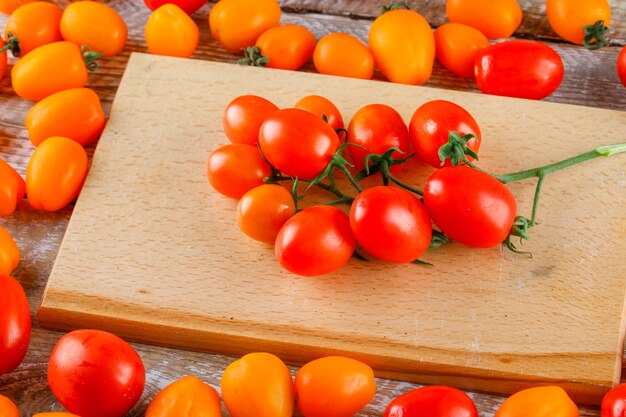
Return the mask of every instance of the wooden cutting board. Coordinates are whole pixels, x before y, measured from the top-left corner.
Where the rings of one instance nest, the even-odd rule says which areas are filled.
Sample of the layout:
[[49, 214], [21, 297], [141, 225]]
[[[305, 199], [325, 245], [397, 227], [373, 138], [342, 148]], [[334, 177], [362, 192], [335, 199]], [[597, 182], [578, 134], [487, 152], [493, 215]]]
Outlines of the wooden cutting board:
[[[535, 384], [558, 383], [581, 402], [598, 402], [604, 392], [619, 380], [625, 325], [626, 264], [624, 260], [626, 231], [624, 155], [595, 161], [551, 175], [545, 184], [537, 226], [523, 249], [533, 252], [532, 259], [497, 248], [478, 250], [454, 244], [427, 253], [422, 259], [434, 263], [434, 268], [352, 260], [336, 274], [315, 278], [300, 278], [283, 271], [275, 261], [272, 246], [254, 242], [239, 232], [235, 223], [236, 202], [213, 192], [205, 177], [205, 163], [210, 152], [228, 141], [221, 130], [221, 111], [237, 95], [252, 93], [266, 97], [282, 107], [293, 105], [301, 96], [319, 93], [337, 103], [347, 121], [360, 106], [378, 101], [397, 108], [407, 122], [418, 105], [432, 99], [451, 99], [473, 113], [483, 131], [482, 167], [497, 172], [511, 172], [573, 156], [600, 145], [624, 141], [626, 113], [573, 106], [318, 75], [134, 54], [128, 65], [107, 125], [50, 277], [38, 316], [42, 325], [57, 329], [102, 328], [132, 340], [235, 355], [261, 350], [274, 352], [290, 363], [300, 363], [328, 354], [344, 354], [370, 363], [380, 376], [504, 393]], [[520, 213], [530, 215], [534, 181], [510, 185], [519, 200]], [[420, 186], [430, 171], [422, 167], [410, 180]]]

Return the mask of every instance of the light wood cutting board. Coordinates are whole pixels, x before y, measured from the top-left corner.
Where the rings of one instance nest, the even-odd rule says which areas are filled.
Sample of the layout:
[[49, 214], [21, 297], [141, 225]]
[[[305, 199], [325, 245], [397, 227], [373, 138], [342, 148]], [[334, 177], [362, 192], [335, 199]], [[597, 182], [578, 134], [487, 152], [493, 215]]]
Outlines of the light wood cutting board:
[[[476, 250], [453, 244], [427, 253], [422, 259], [434, 263], [434, 268], [352, 260], [336, 274], [316, 278], [301, 278], [282, 271], [274, 258], [272, 247], [252, 241], [239, 232], [235, 223], [236, 202], [213, 192], [205, 177], [205, 163], [210, 152], [227, 141], [221, 129], [221, 111], [238, 94], [259, 94], [286, 108], [308, 93], [326, 95], [338, 105], [347, 121], [360, 106], [378, 101], [397, 108], [407, 122], [418, 105], [432, 99], [451, 99], [473, 113], [483, 131], [482, 167], [497, 172], [510, 172], [544, 164], [587, 151], [598, 145], [624, 141], [626, 113], [377, 82], [134, 54], [129, 62], [106, 128], [96, 151], [87, 181], [78, 201], [54, 267], [38, 315], [41, 325], [57, 329], [102, 328], [132, 340], [237, 355], [258, 350], [272, 351], [292, 364], [331, 354], [343, 354], [369, 362], [380, 376], [504, 393], [535, 384], [558, 383], [580, 402], [596, 402], [619, 378], [625, 326], [626, 265], [624, 261], [626, 229], [624, 155], [595, 161], [554, 174], [545, 182], [538, 225], [523, 248], [533, 253], [532, 259], [499, 249]], [[530, 215], [534, 181], [510, 186], [519, 200], [520, 214]], [[422, 168], [411, 180], [419, 186], [429, 171]]]

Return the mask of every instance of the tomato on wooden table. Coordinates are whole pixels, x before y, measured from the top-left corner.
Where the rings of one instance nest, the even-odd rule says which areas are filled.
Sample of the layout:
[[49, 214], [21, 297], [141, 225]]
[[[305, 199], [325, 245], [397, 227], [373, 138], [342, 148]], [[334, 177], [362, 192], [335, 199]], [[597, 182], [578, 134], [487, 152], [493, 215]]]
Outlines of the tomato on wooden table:
[[444, 386], [427, 386], [410, 391], [396, 398], [390, 402], [385, 411], [384, 417], [478, 417], [478, 413], [474, 402], [463, 392], [452, 387]]
[[626, 383], [614, 387], [605, 394], [601, 404], [601, 417], [626, 417]]
[[251, 238], [261, 242], [274, 243], [279, 232], [285, 222], [295, 214], [295, 204], [292, 195], [287, 189], [275, 184], [264, 184], [252, 189], [242, 196], [238, 204], [237, 211], [237, 223], [241, 231]]
[[24, 290], [18, 281], [8, 275], [0, 275], [0, 314], [0, 375], [10, 372], [17, 368], [23, 360], [27, 352], [30, 340], [31, 330], [31, 319], [29, 306]]
[[491, 39], [507, 38], [513, 34], [520, 24], [522, 19], [522, 10], [516, 0], [446, 0], [446, 13], [450, 22], [463, 24], [474, 27]]
[[194, 13], [198, 10], [204, 5], [207, 4], [207, 0], [144, 0], [145, 5], [151, 10], [153, 11], [166, 4], [173, 4], [179, 7], [186, 13], [190, 15]]
[[459, 23], [447, 23], [438, 27], [434, 32], [436, 56], [440, 63], [446, 68], [458, 76], [466, 78], [472, 77], [474, 73], [474, 65], [477, 54], [482, 50], [489, 46], [489, 42], [486, 36], [477, 29], [470, 26]]
[[37, 1], [32, 3], [24, 4], [14, 11], [7, 20], [4, 31], [5, 39], [10, 40], [11, 36], [17, 39], [17, 47], [12, 48], [14, 56], [23, 56], [32, 50], [43, 45], [63, 40], [59, 27], [62, 14], [62, 10], [56, 5], [48, 2]]
[[301, 98], [293, 107], [308, 111], [323, 119], [325, 119], [330, 126], [336, 131], [340, 129], [344, 128], [344, 123], [343, 118], [340, 112], [333, 102], [326, 98], [318, 95], [310, 95]]
[[196, 49], [199, 38], [199, 30], [195, 22], [184, 11], [174, 4], [165, 4], [154, 11], [149, 18], [144, 29], [144, 36], [148, 49], [151, 54], [187, 58], [191, 56]]
[[260, 49], [260, 53], [270, 60], [264, 65], [269, 68], [275, 68], [289, 70], [296, 70], [303, 66], [313, 55], [316, 43], [314, 35], [307, 29], [301, 26], [293, 24], [284, 25], [273, 27], [262, 33], [256, 42], [256, 46]]
[[548, 21], [555, 32], [561, 37], [568, 41], [576, 44], [583, 45], [585, 35], [582, 30], [585, 26], [592, 25], [599, 21], [603, 21], [605, 26], [610, 26], [610, 20], [611, 10], [608, 0], [546, 0], [546, 12]]
[[145, 413], [145, 417], [222, 417], [221, 410], [220, 397], [217, 391], [194, 376], [186, 376], [170, 384], [164, 388], [154, 397]]
[[337, 32], [326, 35], [319, 40], [315, 48], [313, 55], [313, 62], [317, 71], [322, 74], [332, 75], [362, 79], [371, 79], [374, 72], [374, 59], [369, 49], [358, 39], [350, 34]]
[[14, 403], [8, 398], [0, 394], [0, 416], [5, 417], [20, 417], [19, 411]]
[[17, 8], [24, 4], [30, 3], [37, 0], [0, 0], [0, 13], [2, 13], [8, 15], [12, 14]]
[[10, 215], [15, 211], [16, 207], [22, 200], [25, 194], [25, 182], [18, 172], [6, 162], [4, 160], [0, 160], [0, 216], [6, 216]]
[[7, 230], [0, 226], [0, 275], [10, 275], [20, 262], [20, 251], [16, 243], [13, 238]]
[[494, 417], [579, 417], [579, 411], [576, 405], [562, 388], [555, 386], [541, 386], [527, 389], [517, 392], [505, 400], [497, 411]]
[[259, 133], [261, 126], [267, 117], [279, 109], [277, 106], [265, 98], [254, 95], [242, 95], [232, 100], [225, 108], [222, 118], [222, 123], [224, 131], [228, 139], [233, 143], [252, 145], [256, 145], [259, 140]]
[[626, 87], [626, 46], [624, 46], [621, 50], [618, 56], [616, 64], [617, 70], [618, 75], [622, 84]]

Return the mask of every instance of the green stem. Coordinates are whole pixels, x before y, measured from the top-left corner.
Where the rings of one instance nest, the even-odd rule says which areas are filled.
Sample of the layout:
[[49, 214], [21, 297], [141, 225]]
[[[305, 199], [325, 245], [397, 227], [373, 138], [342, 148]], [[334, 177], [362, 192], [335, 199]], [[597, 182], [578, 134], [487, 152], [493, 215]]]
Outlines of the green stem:
[[13, 56], [16, 58], [20, 57], [21, 53], [21, 48], [19, 43], [19, 39], [10, 32], [8, 32], [6, 42], [5, 40], [4, 45], [0, 50], [0, 54], [7, 51], [11, 51]]
[[358, 191], [357, 192], [361, 193], [363, 190], [360, 186], [355, 180], [349, 171], [345, 166], [341, 165], [337, 167], [345, 174], [345, 175], [354, 188]]
[[603, 20], [600, 20], [591, 25], [584, 26], [582, 31], [584, 35], [583, 44], [587, 49], [592, 50], [596, 50], [609, 45], [609, 43], [605, 36], [609, 29], [609, 28], [605, 26]]
[[[344, 194], [338, 189], [334, 186], [318, 182], [312, 184], [321, 189], [333, 194], [341, 200], [345, 199], [352, 201], [355, 199]], [[272, 183], [276, 183], [284, 181], [293, 181], [294, 179], [290, 177], [278, 176], [272, 178]], [[299, 180], [300, 182], [311, 183], [313, 180]]]
[[96, 61], [105, 54], [102, 52], [96, 52], [90, 49], [86, 44], [81, 47], [81, 52], [87, 69], [91, 72], [97, 71], [99, 67], [98, 63]]
[[388, 162], [385, 160], [381, 160], [381, 172], [383, 176], [401, 187], [409, 191], [421, 196], [423, 195], [423, 191], [419, 190], [402, 182], [393, 176], [390, 172]]

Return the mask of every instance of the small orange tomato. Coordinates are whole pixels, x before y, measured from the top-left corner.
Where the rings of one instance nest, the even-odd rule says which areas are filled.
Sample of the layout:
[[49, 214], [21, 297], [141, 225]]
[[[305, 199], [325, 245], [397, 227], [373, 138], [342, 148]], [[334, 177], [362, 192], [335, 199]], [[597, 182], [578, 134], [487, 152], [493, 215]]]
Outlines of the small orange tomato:
[[0, 416], [5, 417], [20, 417], [19, 411], [14, 403], [8, 398], [0, 394]]
[[295, 214], [295, 205], [291, 193], [281, 186], [273, 184], [265, 184], [254, 188], [242, 196], [238, 204], [237, 213], [237, 223], [241, 231], [253, 239], [261, 242], [274, 243], [279, 232], [285, 222]]
[[173, 4], [165, 4], [154, 11], [151, 15], [146, 24], [144, 32], [145, 39], [148, 49], [151, 54], [187, 58], [193, 54], [197, 46], [199, 38], [199, 30], [195, 22], [179, 7]]
[[211, 35], [223, 45], [228, 51], [237, 52], [242, 49], [253, 45], [263, 32], [279, 24], [281, 13], [280, 7], [276, 0], [220, 0], [214, 5], [209, 14], [209, 22]]
[[20, 252], [18, 247], [14, 240], [7, 230], [0, 226], [0, 275], [10, 275], [20, 262]]
[[37, 146], [46, 139], [55, 136], [67, 137], [84, 146], [88, 145], [100, 136], [105, 124], [105, 116], [98, 96], [93, 90], [85, 88], [76, 88], [58, 92], [47, 97], [33, 106], [27, 114], [25, 120], [25, 125], [28, 131], [32, 145]]
[[369, 366], [359, 361], [350, 358], [337, 356], [331, 356], [315, 360], [304, 365], [298, 372], [295, 379], [295, 386], [299, 409], [304, 417], [349, 417], [355, 414], [372, 400], [375, 394], [376, 389], [373, 371]]
[[102, 3], [94, 1], [76, 1], [66, 7], [60, 20], [60, 29], [64, 39], [80, 46], [88, 46], [92, 51], [104, 53], [104, 56], [114, 56], [122, 50], [126, 42], [127, 36], [127, 27], [120, 15], [112, 8]]
[[32, 154], [27, 168], [26, 179], [26, 189], [28, 201], [33, 208], [40, 210], [55, 211], [64, 207], [78, 196], [86, 177], [88, 168], [88, 160], [87, 155], [83, 147], [73, 140], [63, 137], [52, 137], [42, 142]]
[[310, 95], [302, 98], [296, 103], [294, 107], [307, 111], [325, 119], [332, 128], [336, 131], [344, 127], [344, 122], [341, 114], [337, 107], [332, 102], [326, 98], [318, 95]]
[[494, 417], [579, 417], [578, 408], [562, 388], [555, 386], [541, 386], [520, 391], [514, 394], [504, 401], [496, 413]]
[[25, 184], [22, 178], [8, 163], [3, 160], [0, 160], [0, 216], [7, 216], [11, 214], [15, 211], [17, 205], [23, 199], [25, 192]]
[[73, 88], [82, 87], [87, 83], [88, 73], [79, 47], [73, 43], [63, 41], [44, 45], [32, 51], [16, 63], [11, 72], [13, 88], [18, 96], [31, 100], [38, 101], [56, 92]]
[[145, 414], [145, 417], [221, 417], [221, 408], [219, 395], [215, 389], [193, 376], [187, 376], [172, 383], [159, 392], [156, 397], [152, 400]]
[[447, 23], [437, 28], [434, 32], [436, 51], [436, 57], [443, 66], [458, 76], [468, 78], [473, 76], [475, 59], [478, 53], [489, 46], [489, 42], [486, 36], [473, 27], [458, 23]]
[[476, 28], [490, 39], [496, 39], [510, 37], [518, 27], [522, 19], [522, 11], [516, 0], [446, 0], [446, 12], [449, 20], [454, 23], [461, 23]]
[[423, 16], [412, 10], [393, 10], [382, 14], [371, 25], [368, 38], [368, 43], [374, 57], [376, 64], [386, 78], [390, 81], [405, 84], [417, 85], [425, 83], [431, 76], [435, 53], [435, 45], [431, 27]]
[[230, 364], [224, 371], [221, 382], [222, 397], [231, 417], [292, 417], [294, 402], [294, 385], [289, 369], [279, 358], [272, 354], [259, 352], [246, 355]]
[[260, 48], [261, 54], [269, 59], [265, 66], [269, 68], [276, 68], [288, 70], [296, 70], [301, 67], [312, 57], [316, 42], [315, 38], [309, 30], [301, 26], [290, 24], [273, 27], [262, 33], [256, 42], [256, 46]]
[[7, 14], [5, 15], [10, 15], [18, 8], [22, 5], [25, 4], [30, 3], [37, 0], [0, 0], [0, 13]]
[[62, 11], [58, 6], [52, 3], [40, 1], [25, 4], [14, 11], [7, 20], [4, 33], [6, 37], [10, 42], [12, 37], [17, 39], [17, 48], [13, 47], [12, 50], [14, 56], [23, 56], [33, 49], [43, 45], [63, 40], [59, 27]]
[[354, 36], [344, 33], [332, 33], [325, 36], [319, 40], [315, 48], [313, 56], [313, 61], [318, 73], [364, 79], [371, 79], [374, 71], [374, 59], [369, 49]]
[[605, 26], [610, 26], [610, 18], [611, 12], [608, 0], [546, 0], [546, 13], [550, 24], [554, 31], [561, 37], [568, 41], [576, 44], [583, 45], [585, 35], [582, 30], [585, 26], [592, 25], [599, 21], [603, 21]]

